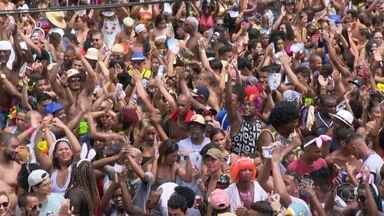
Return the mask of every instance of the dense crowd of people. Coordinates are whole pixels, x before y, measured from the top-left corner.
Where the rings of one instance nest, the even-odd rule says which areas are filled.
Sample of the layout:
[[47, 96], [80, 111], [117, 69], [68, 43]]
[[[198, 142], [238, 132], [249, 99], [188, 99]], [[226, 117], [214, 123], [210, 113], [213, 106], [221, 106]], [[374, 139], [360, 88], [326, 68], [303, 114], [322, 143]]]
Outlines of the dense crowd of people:
[[36, 8], [129, 3], [125, 1], [0, 0], [0, 10], [31, 9], [28, 13], [0, 15], [0, 216], [94, 215], [195, 216], [375, 216], [384, 215], [384, 133], [383, 129], [384, 109], [384, 21], [384, 2], [380, 0], [179, 0], [165, 3], [152, 3], [144, 1], [134, 6], [66, 11], [32, 12]]

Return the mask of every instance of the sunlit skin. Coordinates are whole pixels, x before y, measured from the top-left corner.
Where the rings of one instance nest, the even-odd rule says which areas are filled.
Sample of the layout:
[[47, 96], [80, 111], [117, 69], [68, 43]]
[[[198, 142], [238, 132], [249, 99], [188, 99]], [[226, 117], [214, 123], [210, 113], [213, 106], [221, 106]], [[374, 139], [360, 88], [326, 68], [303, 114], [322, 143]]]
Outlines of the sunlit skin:
[[9, 202], [9, 198], [5, 195], [1, 195], [0, 198], [0, 216], [5, 216], [10, 215], [9, 212], [9, 207], [10, 203]]
[[211, 141], [218, 147], [221, 149], [224, 149], [226, 145], [226, 141], [227, 142], [225, 134], [224, 134], [220, 132], [221, 133], [218, 133], [213, 136]]
[[58, 159], [60, 164], [66, 164], [70, 161], [72, 160], [73, 154], [72, 150], [69, 145], [69, 144], [65, 142], [61, 142], [56, 145], [58, 145], [56, 150], [54, 154]]
[[204, 163], [206, 164], [208, 171], [208, 173], [212, 174], [217, 172], [219, 171], [221, 167], [221, 163], [220, 160], [218, 160], [210, 156], [208, 156], [204, 159]]
[[34, 196], [28, 196], [27, 199], [27, 203], [25, 207], [25, 210], [28, 214], [28, 216], [38, 216], [40, 212], [41, 206], [41, 205], [38, 198]]

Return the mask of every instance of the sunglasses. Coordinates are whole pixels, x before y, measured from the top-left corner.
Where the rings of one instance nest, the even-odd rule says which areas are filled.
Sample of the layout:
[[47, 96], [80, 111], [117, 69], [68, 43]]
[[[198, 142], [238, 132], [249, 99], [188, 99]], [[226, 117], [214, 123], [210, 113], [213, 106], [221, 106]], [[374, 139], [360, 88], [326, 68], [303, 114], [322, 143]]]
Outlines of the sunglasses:
[[0, 203], [0, 207], [2, 207], [7, 208], [9, 204], [9, 202], [2, 202], [4, 203]]

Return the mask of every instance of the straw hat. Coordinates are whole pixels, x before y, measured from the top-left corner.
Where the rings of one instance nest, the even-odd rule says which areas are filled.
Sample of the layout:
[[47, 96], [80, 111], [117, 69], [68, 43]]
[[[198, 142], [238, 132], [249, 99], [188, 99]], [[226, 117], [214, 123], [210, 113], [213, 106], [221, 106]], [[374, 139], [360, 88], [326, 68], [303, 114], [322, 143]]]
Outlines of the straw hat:
[[111, 50], [113, 54], [114, 53], [117, 53], [124, 54], [125, 52], [123, 45], [119, 44], [114, 44]]
[[54, 25], [60, 28], [65, 29], [67, 25], [64, 18], [65, 18], [65, 16], [63, 12], [47, 12], [46, 15], [47, 19]]
[[85, 56], [86, 59], [94, 60], [98, 60], [99, 52], [99, 50], [95, 48], [89, 48], [86, 53]]

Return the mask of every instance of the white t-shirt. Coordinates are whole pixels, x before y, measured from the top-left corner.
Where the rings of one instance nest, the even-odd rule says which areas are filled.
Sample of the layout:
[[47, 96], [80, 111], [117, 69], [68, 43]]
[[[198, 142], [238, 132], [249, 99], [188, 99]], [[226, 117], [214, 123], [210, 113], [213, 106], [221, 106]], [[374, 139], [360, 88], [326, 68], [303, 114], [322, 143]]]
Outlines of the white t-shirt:
[[190, 137], [187, 138], [182, 140], [181, 139], [178, 143], [179, 151], [182, 155], [188, 155], [192, 163], [193, 167], [199, 169], [201, 168], [202, 160], [200, 153], [201, 149], [210, 142], [210, 139], [206, 137], [204, 139], [202, 143], [202, 144], [199, 145], [193, 144]]
[[[225, 189], [229, 196], [230, 200], [230, 208], [232, 213], [235, 213], [236, 209], [237, 209], [244, 206], [240, 198], [239, 192], [237, 187], [236, 183], [232, 183], [229, 187]], [[257, 181], [254, 181], [254, 195], [253, 202], [255, 202], [265, 200], [268, 198], [268, 195], [265, 190], [261, 187]]]
[[[187, 138], [179, 141], [178, 144], [179, 148], [179, 152], [183, 155], [188, 155], [192, 164], [192, 167], [198, 170], [201, 170], [202, 164], [202, 157], [200, 154], [201, 149], [210, 142], [210, 139], [205, 137], [202, 143], [203, 144], [197, 145], [193, 144], [190, 137]], [[183, 181], [179, 178], [177, 178], [177, 183], [182, 186], [186, 186], [192, 189], [196, 194], [200, 195], [202, 193], [201, 192], [197, 184], [195, 179], [192, 180], [192, 182], [185, 182]], [[185, 162], [182, 158], [182, 163]]]
[[364, 167], [365, 165], [375, 177], [374, 179], [374, 183], [376, 184], [380, 183], [381, 180], [380, 171], [381, 168], [384, 163], [384, 160], [376, 153], [374, 153], [370, 155], [369, 156], [363, 163]]

